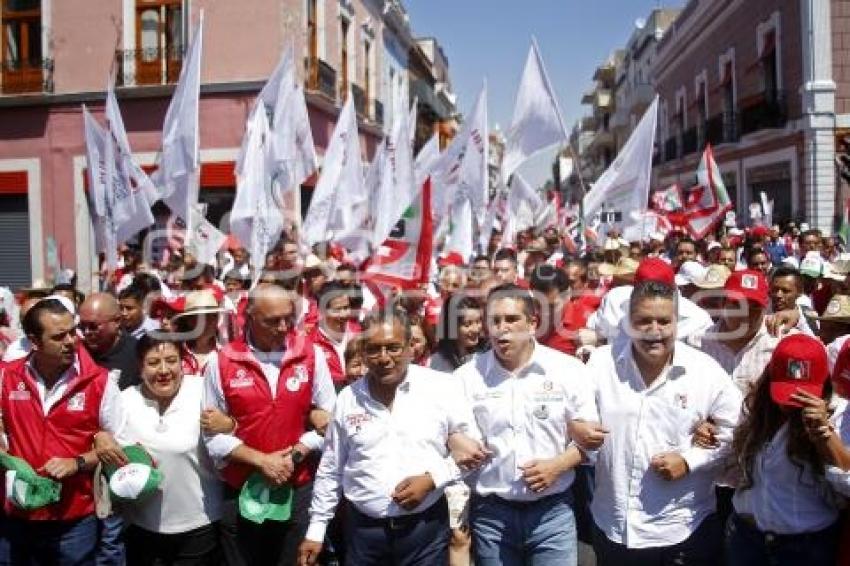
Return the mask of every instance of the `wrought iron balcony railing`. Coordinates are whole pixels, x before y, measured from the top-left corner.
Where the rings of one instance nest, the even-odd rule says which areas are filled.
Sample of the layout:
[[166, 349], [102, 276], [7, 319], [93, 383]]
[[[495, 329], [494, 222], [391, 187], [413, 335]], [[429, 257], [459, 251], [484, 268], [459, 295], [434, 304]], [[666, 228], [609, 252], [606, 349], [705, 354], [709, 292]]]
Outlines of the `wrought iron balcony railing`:
[[149, 48], [116, 51], [117, 74], [116, 85], [121, 86], [163, 85], [177, 83], [183, 63], [184, 53], [182, 46], [176, 45], [165, 49]]
[[18, 94], [52, 93], [54, 89], [53, 77], [54, 65], [53, 59], [45, 59], [41, 60], [15, 61], [0, 61], [0, 93], [5, 95]]

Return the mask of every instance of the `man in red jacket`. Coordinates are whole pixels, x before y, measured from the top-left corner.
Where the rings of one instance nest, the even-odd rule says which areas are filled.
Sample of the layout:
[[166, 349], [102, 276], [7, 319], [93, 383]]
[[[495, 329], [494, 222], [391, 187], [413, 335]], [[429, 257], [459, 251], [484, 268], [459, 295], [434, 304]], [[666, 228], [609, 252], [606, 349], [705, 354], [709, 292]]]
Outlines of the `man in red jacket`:
[[360, 331], [360, 325], [353, 320], [351, 303], [353, 291], [338, 281], [331, 281], [324, 284], [317, 295], [317, 300], [319, 312], [319, 322], [310, 334], [311, 341], [322, 350], [335, 386], [339, 390], [345, 385], [346, 378], [344, 352], [350, 339]]
[[[226, 483], [224, 512], [221, 522], [223, 552], [227, 564], [295, 564], [298, 546], [306, 530], [307, 514], [315, 465], [324, 440], [316, 432], [307, 429], [310, 424], [327, 423], [335, 401], [335, 392], [324, 355], [308, 338], [295, 329], [297, 295], [273, 284], [257, 287], [250, 295], [246, 313], [246, 331], [244, 340], [234, 340], [207, 361], [204, 406], [218, 409], [234, 418], [237, 427], [229, 434], [216, 434], [205, 439], [209, 454], [223, 466], [221, 474]], [[270, 486], [287, 484], [293, 487], [292, 515], [289, 521], [267, 521], [257, 524], [239, 517], [237, 501], [239, 491], [250, 475], [259, 472]], [[315, 407], [319, 415], [309, 418]], [[316, 458], [308, 458], [315, 451]]]
[[99, 366], [78, 346], [74, 317], [58, 299], [45, 299], [35, 304], [27, 313], [22, 322], [23, 329], [32, 343], [32, 350], [29, 356], [3, 366], [0, 387], [0, 410], [9, 454], [24, 459], [39, 473], [61, 482], [61, 496], [58, 502], [33, 510], [22, 510], [7, 502], [11, 559], [13, 564], [94, 564], [97, 539], [97, 523], [94, 512], [92, 473], [97, 461], [92, 445], [95, 434], [102, 430], [115, 434], [122, 421], [119, 391], [116, 384], [108, 378], [107, 370]]

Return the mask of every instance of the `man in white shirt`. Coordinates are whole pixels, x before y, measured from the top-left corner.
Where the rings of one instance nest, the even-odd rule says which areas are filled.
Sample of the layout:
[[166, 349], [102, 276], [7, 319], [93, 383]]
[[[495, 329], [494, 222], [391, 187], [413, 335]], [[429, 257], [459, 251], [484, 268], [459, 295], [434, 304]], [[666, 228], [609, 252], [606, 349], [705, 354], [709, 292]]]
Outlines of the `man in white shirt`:
[[310, 524], [299, 552], [299, 565], [306, 566], [316, 565], [328, 525], [344, 495], [346, 501], [345, 518], [346, 563], [361, 566], [388, 564], [447, 564], [449, 536], [448, 508], [443, 493], [445, 485], [461, 476], [447, 449], [448, 436], [470, 429], [472, 417], [453, 391], [457, 386], [449, 376], [410, 363], [410, 325], [405, 315], [393, 312], [373, 314], [366, 322], [364, 351], [368, 372], [365, 377], [342, 390], [335, 408], [315, 483], [310, 513]]
[[538, 320], [530, 292], [515, 285], [506, 284], [494, 288], [487, 297], [487, 323], [493, 350], [477, 354], [454, 374], [463, 386], [466, 399], [472, 406], [477, 430], [492, 457], [470, 478], [473, 493], [470, 516], [476, 564], [484, 566], [504, 564], [577, 564], [576, 528], [570, 491], [575, 475], [573, 469], [583, 460], [583, 454], [570, 438], [566, 428], [574, 420], [598, 420], [588, 377], [582, 364], [574, 358], [539, 344], [534, 338]]
[[[591, 509], [596, 527], [594, 546], [599, 564], [625, 565], [714, 564], [722, 547], [720, 523], [712, 517], [715, 509], [714, 479], [741, 409], [741, 395], [723, 369], [708, 356], [676, 340], [676, 303], [678, 296], [674, 287], [657, 281], [644, 281], [636, 286], [629, 301], [628, 339], [595, 350], [586, 369], [595, 380], [596, 401], [602, 425], [610, 432], [597, 454], [594, 498]], [[706, 449], [691, 445], [691, 431], [696, 424], [710, 418], [717, 428], [718, 447]]]

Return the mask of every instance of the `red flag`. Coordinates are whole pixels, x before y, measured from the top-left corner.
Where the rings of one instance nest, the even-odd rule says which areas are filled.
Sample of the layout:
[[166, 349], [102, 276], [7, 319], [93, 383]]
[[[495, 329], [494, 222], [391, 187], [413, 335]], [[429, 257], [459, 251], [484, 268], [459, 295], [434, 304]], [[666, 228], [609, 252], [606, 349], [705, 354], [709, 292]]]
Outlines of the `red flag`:
[[378, 251], [363, 264], [361, 277], [364, 281], [387, 284], [405, 289], [416, 288], [420, 285], [428, 282], [433, 243], [433, 221], [431, 211], [431, 183], [430, 178], [424, 184], [421, 193], [404, 214], [402, 219]]
[[721, 221], [727, 212], [733, 208], [721, 176], [711, 146], [707, 145], [699, 165], [697, 172], [698, 185], [689, 191], [685, 211], [687, 218], [686, 226], [691, 236], [695, 239], [702, 239]]

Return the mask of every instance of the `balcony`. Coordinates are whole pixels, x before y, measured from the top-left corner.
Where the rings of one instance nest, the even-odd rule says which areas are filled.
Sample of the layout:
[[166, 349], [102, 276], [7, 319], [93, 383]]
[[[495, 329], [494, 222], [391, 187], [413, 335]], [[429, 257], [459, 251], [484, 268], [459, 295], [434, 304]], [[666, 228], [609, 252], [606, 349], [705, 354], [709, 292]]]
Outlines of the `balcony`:
[[118, 71], [116, 79], [116, 86], [122, 86], [162, 85], [177, 83], [182, 66], [184, 54], [180, 45], [164, 49], [152, 48], [116, 51], [115, 55]]
[[354, 103], [357, 114], [361, 119], [369, 119], [368, 110], [368, 102], [366, 94], [362, 87], [352, 83], [351, 88], [352, 95], [354, 99]]
[[52, 59], [45, 60], [19, 61], [6, 61], [0, 62], [0, 94], [8, 95], [19, 94], [53, 93], [53, 77], [54, 63]]
[[667, 162], [677, 160], [679, 157], [679, 141], [678, 136], [674, 136], [667, 139], [664, 145], [664, 161]]
[[631, 100], [631, 111], [640, 116], [647, 107], [651, 104], [656, 94], [654, 87], [650, 84], [646, 83], [638, 83], [632, 91]]
[[586, 132], [595, 132], [597, 128], [598, 122], [597, 118], [593, 116], [586, 116], [581, 119], [581, 131]]
[[781, 91], [770, 97], [761, 95], [752, 103], [743, 107], [740, 111], [740, 135], [746, 135], [763, 129], [776, 128], [782, 128], [786, 125], [788, 118], [786, 93]]
[[611, 129], [628, 129], [631, 122], [631, 116], [629, 111], [627, 108], [618, 106], [611, 118], [610, 125]]
[[332, 101], [336, 101], [336, 70], [324, 61], [320, 59], [315, 59], [305, 58], [305, 78], [306, 90], [320, 93]]
[[613, 99], [612, 92], [607, 89], [597, 89], [593, 104], [594, 105], [594, 109], [603, 111], [610, 110], [612, 107]]
[[688, 154], [695, 153], [698, 149], [698, 132], [696, 127], [692, 127], [682, 133], [682, 149], [681, 156], [690, 155]]
[[[384, 108], [383, 103], [376, 99], [374, 102], [374, 122], [378, 124], [384, 124]], [[411, 127], [415, 127], [412, 124]]]
[[708, 119], [705, 126], [705, 136], [706, 142], [714, 145], [718, 145], [724, 143], [732, 143], [738, 140], [735, 114], [730, 112], [718, 114]]

